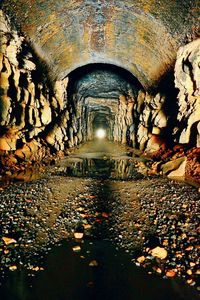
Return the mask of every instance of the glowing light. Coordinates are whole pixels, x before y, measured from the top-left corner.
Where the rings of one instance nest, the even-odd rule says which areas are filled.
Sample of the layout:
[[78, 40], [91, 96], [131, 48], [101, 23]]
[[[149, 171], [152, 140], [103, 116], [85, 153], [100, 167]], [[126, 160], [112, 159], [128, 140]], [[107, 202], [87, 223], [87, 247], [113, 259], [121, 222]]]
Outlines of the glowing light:
[[106, 130], [100, 128], [100, 129], [97, 130], [95, 134], [96, 137], [100, 139], [102, 139], [106, 137]]

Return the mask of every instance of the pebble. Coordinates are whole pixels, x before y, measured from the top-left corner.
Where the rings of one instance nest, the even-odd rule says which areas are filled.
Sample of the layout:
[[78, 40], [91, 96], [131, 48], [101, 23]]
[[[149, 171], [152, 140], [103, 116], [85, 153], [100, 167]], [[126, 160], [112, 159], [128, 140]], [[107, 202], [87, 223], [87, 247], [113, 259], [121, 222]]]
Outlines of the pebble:
[[80, 232], [76, 232], [75, 234], [74, 232], [74, 237], [77, 239], [82, 239], [84, 235], [84, 234]]
[[81, 251], [81, 247], [79, 246], [75, 246], [71, 249], [75, 252], [80, 252]]
[[155, 247], [157, 248], [152, 249], [150, 252], [151, 255], [158, 258], [163, 259], [165, 259], [166, 258], [168, 254], [166, 249], [159, 247]]
[[15, 239], [7, 237], [2, 237], [2, 239], [6, 245], [11, 245], [9, 244], [17, 243], [17, 241]]
[[173, 270], [169, 270], [166, 272], [166, 276], [171, 278], [175, 276], [176, 274], [177, 273]]
[[13, 266], [9, 266], [9, 270], [12, 271], [13, 271], [17, 270], [17, 266], [15, 265], [11, 265]]
[[163, 271], [159, 268], [157, 268], [155, 269], [157, 273], [161, 274], [162, 272]]
[[92, 260], [89, 264], [90, 267], [97, 267], [98, 265], [97, 261], [96, 260]]
[[144, 262], [146, 258], [144, 257], [146, 256], [142, 256], [137, 258], [137, 262], [142, 263]]

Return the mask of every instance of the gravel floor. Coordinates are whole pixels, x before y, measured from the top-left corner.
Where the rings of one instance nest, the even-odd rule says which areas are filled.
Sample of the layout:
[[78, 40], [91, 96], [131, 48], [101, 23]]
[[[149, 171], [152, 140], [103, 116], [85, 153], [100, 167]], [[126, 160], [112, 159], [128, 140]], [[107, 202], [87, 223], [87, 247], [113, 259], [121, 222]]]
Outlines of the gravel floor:
[[[102, 239], [112, 241], [118, 248], [122, 248], [130, 254], [130, 263], [134, 263], [139, 267], [145, 267], [149, 273], [155, 273], [159, 276], [173, 278], [178, 276], [195, 289], [200, 290], [198, 277], [200, 273], [199, 264], [199, 205], [200, 195], [197, 188], [181, 182], [177, 182], [163, 178], [144, 176], [135, 180], [118, 180], [69, 177], [55, 167], [38, 179], [26, 182], [6, 181], [0, 181], [0, 246], [1, 262], [0, 267], [2, 279], [11, 271], [22, 268], [42, 270], [44, 257], [50, 251], [54, 244], [66, 239], [73, 238], [75, 233], [83, 233], [83, 239], [98, 240]], [[160, 253], [155, 254], [155, 250]]]

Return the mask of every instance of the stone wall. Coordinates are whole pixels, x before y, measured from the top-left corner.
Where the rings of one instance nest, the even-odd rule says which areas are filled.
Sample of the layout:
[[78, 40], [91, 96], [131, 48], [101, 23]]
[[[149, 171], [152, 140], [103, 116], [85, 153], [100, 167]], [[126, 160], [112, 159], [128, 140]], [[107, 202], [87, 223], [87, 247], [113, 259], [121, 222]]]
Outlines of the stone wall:
[[198, 39], [180, 48], [177, 55], [177, 59], [175, 67], [175, 86], [179, 89], [178, 100], [179, 111], [177, 116], [178, 120], [178, 126], [175, 130], [176, 138], [178, 143], [185, 144], [190, 144], [191, 146], [195, 146], [200, 147], [200, 39]]
[[164, 133], [167, 128], [168, 124], [168, 117], [165, 111], [166, 101], [166, 97], [158, 93], [154, 96], [149, 94], [141, 89], [136, 97], [127, 95], [120, 95], [119, 100], [118, 112], [115, 117], [114, 132], [114, 141], [126, 144], [126, 143], [133, 147], [138, 148], [141, 150], [145, 150], [149, 152], [153, 152], [157, 150], [162, 146], [164, 146]]
[[10, 151], [18, 157], [22, 159], [33, 159], [35, 154], [37, 159], [45, 154], [42, 148], [41, 141], [49, 125], [60, 117], [60, 113], [64, 110], [67, 79], [61, 82], [57, 81], [54, 85], [50, 83], [46, 67], [40, 63], [37, 57], [24, 38], [15, 31], [11, 29], [9, 22], [3, 15], [2, 11], [0, 11], [0, 37], [1, 41], [0, 62], [0, 70], [1, 74], [0, 81], [0, 148], [1, 154]]
[[146, 150], [150, 152], [153, 152], [157, 150], [162, 146], [165, 146], [164, 140], [165, 142], [165, 136], [164, 134], [168, 126], [168, 117], [165, 111], [166, 101], [166, 96], [159, 93], [155, 95], [150, 95], [142, 91], [139, 92], [136, 110], [139, 117], [139, 122], [137, 135], [138, 145], [141, 150]]

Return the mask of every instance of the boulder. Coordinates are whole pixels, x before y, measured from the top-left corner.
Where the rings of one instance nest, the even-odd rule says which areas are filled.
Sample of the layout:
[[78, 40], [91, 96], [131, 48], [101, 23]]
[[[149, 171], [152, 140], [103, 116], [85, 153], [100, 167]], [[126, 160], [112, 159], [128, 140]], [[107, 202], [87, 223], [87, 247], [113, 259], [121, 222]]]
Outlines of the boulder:
[[182, 166], [179, 171], [180, 173], [184, 167], [184, 164], [182, 163], [186, 162], [186, 158], [187, 159], [184, 155], [184, 157], [181, 157], [174, 160], [172, 160], [162, 165], [161, 168], [162, 173], [165, 175], [172, 171], [179, 169], [180, 166], [182, 165]]
[[185, 177], [186, 169], [186, 164], [187, 160], [185, 158], [181, 163], [177, 169], [171, 172], [167, 175], [169, 178], [184, 177]]
[[187, 157], [186, 174], [186, 178], [192, 179], [194, 181], [198, 182], [200, 185], [200, 148], [193, 148], [187, 153]]

